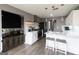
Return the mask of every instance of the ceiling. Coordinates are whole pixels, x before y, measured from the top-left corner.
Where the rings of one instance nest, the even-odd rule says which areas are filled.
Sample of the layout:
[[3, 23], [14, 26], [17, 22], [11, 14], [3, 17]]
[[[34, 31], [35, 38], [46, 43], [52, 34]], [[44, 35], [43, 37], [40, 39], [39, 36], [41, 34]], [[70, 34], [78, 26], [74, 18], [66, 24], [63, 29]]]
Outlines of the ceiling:
[[[12, 6], [17, 8], [20, 9], [33, 15], [36, 15], [42, 18], [49, 18], [49, 17], [59, 17], [59, 16], [66, 16], [72, 10], [79, 6], [78, 4], [64, 4], [64, 5], [63, 4], [10, 4]], [[51, 14], [52, 14], [52, 15]], [[51, 16], [50, 16], [51, 15]]]

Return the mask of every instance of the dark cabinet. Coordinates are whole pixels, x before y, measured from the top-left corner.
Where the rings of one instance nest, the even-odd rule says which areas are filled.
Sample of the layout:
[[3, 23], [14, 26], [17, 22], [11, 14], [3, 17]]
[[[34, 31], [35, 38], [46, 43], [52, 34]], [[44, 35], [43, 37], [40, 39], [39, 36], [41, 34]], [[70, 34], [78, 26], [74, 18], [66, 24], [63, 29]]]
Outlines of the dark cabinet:
[[14, 47], [18, 46], [19, 44], [18, 45], [20, 37], [18, 36], [14, 36]]
[[20, 38], [20, 44], [24, 43], [25, 41], [24, 35], [20, 35], [21, 40]]
[[9, 49], [12, 49], [14, 47], [13, 42], [13, 38], [12, 37], [8, 37], [9, 39], [8, 38], [9, 44], [8, 42], [9, 46]]
[[8, 48], [7, 41], [9, 40], [4, 40], [2, 41], [3, 43], [3, 47], [2, 45], [3, 49], [2, 52], [4, 52], [8, 50]]
[[12, 45], [13, 41], [13, 38], [11, 37], [10, 37], [3, 38], [3, 42], [2, 40], [3, 44], [3, 48], [2, 52], [4, 52], [8, 51], [8, 50], [13, 48], [13, 43]]
[[18, 35], [20, 36], [14, 36], [14, 40], [13, 38], [14, 42], [14, 47], [15, 47], [24, 43], [25, 42], [24, 37], [23, 35]]
[[15, 35], [17, 36], [12, 36], [3, 38], [2, 43], [3, 41], [2, 45], [3, 43], [3, 48], [2, 52], [5, 52], [9, 50], [22, 44], [25, 42], [24, 35]]

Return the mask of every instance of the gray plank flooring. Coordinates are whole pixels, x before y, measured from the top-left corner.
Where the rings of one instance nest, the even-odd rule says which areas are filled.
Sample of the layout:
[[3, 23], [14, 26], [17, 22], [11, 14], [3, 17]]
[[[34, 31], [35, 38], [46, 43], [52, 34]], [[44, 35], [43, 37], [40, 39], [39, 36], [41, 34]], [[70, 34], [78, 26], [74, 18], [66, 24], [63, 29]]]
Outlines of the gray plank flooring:
[[[45, 47], [45, 43], [46, 39], [44, 38], [39, 40], [37, 42], [31, 46], [26, 44], [21, 45], [15, 48], [8, 51], [7, 50], [7, 55], [55, 55], [54, 51], [51, 49], [46, 49]], [[64, 55], [64, 54], [59, 52], [57, 53], [55, 54], [57, 55]], [[68, 55], [74, 55], [69, 53], [68, 53]]]

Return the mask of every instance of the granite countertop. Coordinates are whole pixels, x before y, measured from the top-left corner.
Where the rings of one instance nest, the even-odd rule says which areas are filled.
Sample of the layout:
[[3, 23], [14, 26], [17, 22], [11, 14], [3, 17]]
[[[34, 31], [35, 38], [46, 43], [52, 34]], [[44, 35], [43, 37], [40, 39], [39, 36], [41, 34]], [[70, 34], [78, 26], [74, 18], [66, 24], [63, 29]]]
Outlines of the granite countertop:
[[[62, 38], [66, 38], [67, 42], [68, 41], [71, 39], [79, 39], [79, 35], [75, 35], [75, 33], [65, 32], [57, 32], [49, 31], [45, 33], [47, 36], [56, 37]], [[76, 32], [76, 34], [77, 34], [77, 33]]]
[[2, 35], [3, 38], [14, 36], [20, 35], [24, 34], [17, 31], [12, 32], [14, 31], [3, 34]]
[[59, 32], [49, 31], [44, 34], [55, 34], [66, 35], [68, 33], [64, 32]]

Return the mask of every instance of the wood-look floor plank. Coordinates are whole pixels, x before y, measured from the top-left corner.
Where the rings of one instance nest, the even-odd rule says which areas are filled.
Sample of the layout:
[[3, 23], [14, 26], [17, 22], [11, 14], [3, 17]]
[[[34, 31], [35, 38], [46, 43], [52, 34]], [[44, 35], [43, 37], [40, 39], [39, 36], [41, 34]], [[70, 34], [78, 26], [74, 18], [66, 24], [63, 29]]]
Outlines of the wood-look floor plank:
[[[46, 49], [45, 47], [45, 43], [46, 39], [42, 38], [44, 39], [42, 39], [38, 41], [34, 44], [32, 46], [25, 44], [24, 44], [13, 49], [8, 51], [8, 55], [55, 55], [54, 51], [52, 50], [54, 49]], [[65, 55], [63, 54], [58, 52], [57, 55]]]

